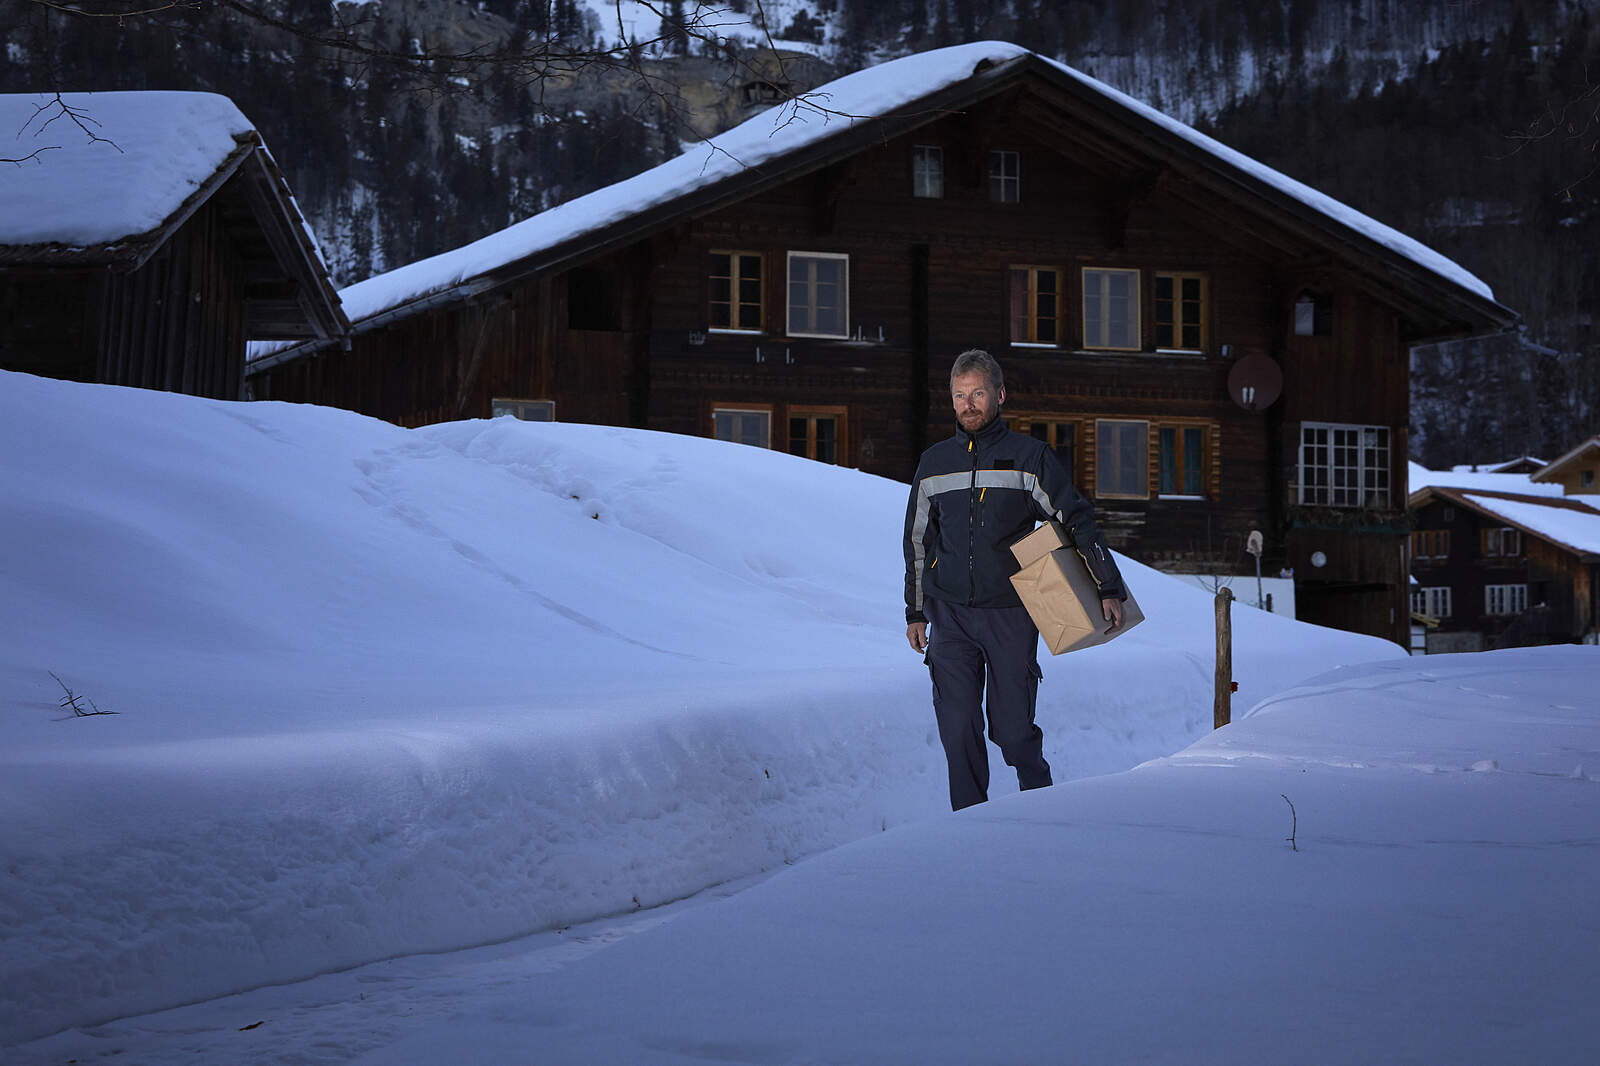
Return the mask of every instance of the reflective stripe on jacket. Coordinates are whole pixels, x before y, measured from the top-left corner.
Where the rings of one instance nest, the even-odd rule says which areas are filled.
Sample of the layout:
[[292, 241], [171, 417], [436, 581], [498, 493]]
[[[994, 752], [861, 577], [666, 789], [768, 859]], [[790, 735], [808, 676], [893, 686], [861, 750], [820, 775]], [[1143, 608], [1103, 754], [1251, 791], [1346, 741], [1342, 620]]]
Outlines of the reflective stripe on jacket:
[[922, 608], [926, 597], [973, 607], [1017, 606], [1021, 603], [1009, 578], [1020, 569], [1009, 547], [1047, 518], [1057, 519], [1087, 564], [1104, 597], [1124, 598], [1122, 580], [1093, 515], [1092, 505], [1077, 491], [1051, 448], [1037, 439], [1010, 431], [999, 418], [973, 435], [963, 430], [929, 448], [921, 457], [910, 491], [904, 534], [906, 622], [927, 621]]

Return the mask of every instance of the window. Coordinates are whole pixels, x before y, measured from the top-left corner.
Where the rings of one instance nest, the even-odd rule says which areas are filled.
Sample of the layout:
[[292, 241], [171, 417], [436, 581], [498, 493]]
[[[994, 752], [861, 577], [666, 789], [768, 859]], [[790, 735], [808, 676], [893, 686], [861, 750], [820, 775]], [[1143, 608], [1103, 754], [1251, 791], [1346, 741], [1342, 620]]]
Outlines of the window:
[[1148, 465], [1148, 423], [1143, 421], [1121, 421], [1097, 420], [1095, 453], [1097, 497], [1148, 497], [1149, 470]]
[[567, 289], [568, 327], [573, 330], [616, 331], [622, 328], [622, 316], [616, 279], [611, 271], [601, 267], [577, 267], [567, 273]]
[[1442, 560], [1448, 557], [1450, 549], [1450, 530], [1418, 530], [1411, 533], [1412, 556], [1417, 560]]
[[1140, 347], [1139, 296], [1139, 271], [1126, 269], [1096, 269], [1084, 268], [1083, 273], [1083, 347], [1134, 350]]
[[547, 400], [528, 400], [501, 398], [493, 398], [491, 402], [491, 417], [507, 416], [529, 421], [549, 422], [554, 421], [554, 402]]
[[1523, 554], [1521, 531], [1508, 527], [1500, 528], [1484, 528], [1480, 530], [1480, 544], [1481, 554], [1488, 557], [1518, 558]]
[[848, 256], [834, 253], [790, 252], [788, 256], [788, 333], [793, 336], [848, 337]]
[[1307, 422], [1302, 425], [1300, 452], [1298, 503], [1344, 507], [1387, 507], [1389, 503], [1389, 431], [1387, 427]]
[[765, 448], [770, 447], [771, 408], [763, 406], [735, 407], [714, 407], [712, 414], [715, 439]]
[[1036, 345], [1054, 347], [1059, 339], [1059, 319], [1062, 284], [1062, 271], [1049, 267], [1014, 266], [1009, 269], [1010, 335], [1012, 345]]
[[791, 454], [831, 464], [840, 464], [845, 453], [843, 443], [847, 412], [846, 407], [804, 407], [794, 406], [789, 408], [788, 417], [789, 430], [788, 447]]
[[1155, 346], [1159, 349], [1203, 351], [1207, 343], [1206, 303], [1207, 293], [1206, 275], [1191, 274], [1157, 273], [1155, 277], [1154, 316]]
[[943, 187], [943, 174], [942, 147], [916, 144], [913, 148], [913, 196], [921, 198], [942, 198], [944, 194]]
[[713, 250], [710, 254], [709, 278], [710, 282], [709, 327], [716, 330], [759, 332], [764, 328], [763, 256], [757, 252]]
[[1199, 426], [1159, 426], [1157, 432], [1158, 444], [1159, 494], [1163, 496], [1204, 497], [1204, 428]]
[[1580, 472], [1580, 488], [1592, 488], [1595, 483], [1595, 471], [1591, 469], [1585, 469]]
[[989, 154], [989, 184], [990, 200], [999, 203], [1020, 203], [1020, 157], [1018, 152], [1007, 150], [992, 150]]
[[1411, 611], [1436, 619], [1450, 618], [1452, 611], [1451, 588], [1447, 586], [1438, 587], [1419, 587], [1412, 590]]
[[1508, 615], [1519, 614], [1527, 609], [1528, 601], [1528, 590], [1526, 584], [1485, 585], [1485, 612], [1490, 615]]
[[1332, 336], [1332, 302], [1328, 297], [1310, 292], [1302, 292], [1294, 304], [1294, 333], [1298, 336]]
[[[1076, 422], [1053, 420], [1041, 417], [1026, 419], [1027, 425], [1025, 432], [1048, 445], [1053, 451], [1063, 467], [1072, 478], [1075, 485], [1079, 483], [1076, 462], [1078, 427]], [[1019, 423], [1025, 420], [1017, 419]]]

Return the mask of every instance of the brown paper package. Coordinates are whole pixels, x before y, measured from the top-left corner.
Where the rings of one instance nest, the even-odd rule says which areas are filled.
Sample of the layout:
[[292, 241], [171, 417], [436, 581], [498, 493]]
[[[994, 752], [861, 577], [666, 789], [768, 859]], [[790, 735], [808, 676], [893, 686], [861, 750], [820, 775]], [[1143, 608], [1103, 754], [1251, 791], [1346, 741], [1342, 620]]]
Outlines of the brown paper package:
[[1011, 580], [1053, 656], [1102, 644], [1138, 625], [1145, 617], [1130, 592], [1123, 604], [1123, 622], [1113, 630], [1103, 616], [1099, 590], [1080, 555], [1070, 544], [1059, 522], [1049, 520], [1010, 547], [1022, 568]]

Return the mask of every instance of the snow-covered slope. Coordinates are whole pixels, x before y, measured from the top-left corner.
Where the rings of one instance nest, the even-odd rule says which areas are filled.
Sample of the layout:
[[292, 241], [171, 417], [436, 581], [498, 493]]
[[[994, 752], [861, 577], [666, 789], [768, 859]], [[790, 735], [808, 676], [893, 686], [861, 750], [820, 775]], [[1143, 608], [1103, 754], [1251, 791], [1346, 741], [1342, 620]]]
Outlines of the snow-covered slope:
[[[343, 412], [304, 406], [230, 403], [0, 373], [0, 829], [0, 1042], [402, 954], [485, 942], [658, 903], [946, 809], [943, 765], [930, 715], [926, 672], [903, 640], [900, 541], [906, 486], [768, 451], [685, 437], [601, 427], [480, 420], [409, 431]], [[1046, 662], [1039, 716], [1059, 779], [1115, 770], [1179, 749], [1210, 729], [1212, 602], [1206, 594], [1124, 561], [1150, 621], [1110, 646]], [[1333, 665], [1401, 655], [1396, 646], [1235, 608], [1240, 708]], [[51, 673], [111, 715], [71, 718]]]

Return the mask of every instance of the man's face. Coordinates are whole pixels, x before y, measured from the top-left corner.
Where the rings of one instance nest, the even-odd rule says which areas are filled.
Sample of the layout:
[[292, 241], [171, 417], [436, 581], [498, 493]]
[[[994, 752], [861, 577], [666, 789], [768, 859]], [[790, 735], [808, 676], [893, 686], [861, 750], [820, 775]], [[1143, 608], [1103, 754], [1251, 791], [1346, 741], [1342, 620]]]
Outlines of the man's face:
[[993, 389], [987, 375], [977, 371], [971, 371], [953, 378], [951, 388], [952, 405], [959, 424], [969, 433], [974, 433], [991, 423], [998, 415], [1005, 398], [1004, 388]]

